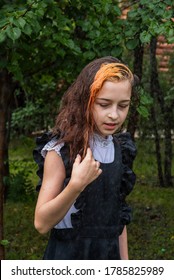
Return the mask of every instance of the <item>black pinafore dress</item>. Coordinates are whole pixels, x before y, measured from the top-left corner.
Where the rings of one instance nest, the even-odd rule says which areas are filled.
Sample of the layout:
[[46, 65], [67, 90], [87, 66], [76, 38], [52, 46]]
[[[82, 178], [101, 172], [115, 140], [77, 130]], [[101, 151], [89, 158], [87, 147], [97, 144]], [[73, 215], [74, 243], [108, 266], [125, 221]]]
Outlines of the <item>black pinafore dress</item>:
[[[120, 260], [119, 245], [120, 223], [120, 213], [121, 209], [120, 192], [121, 181], [123, 172], [122, 158], [120, 146], [118, 142], [114, 140], [115, 152], [114, 162], [110, 163], [101, 163], [100, 166], [102, 173], [97, 179], [87, 186], [77, 199], [75, 203], [75, 207], [80, 210], [76, 213], [71, 214], [71, 219], [73, 228], [59, 229], [52, 229], [46, 250], [43, 259], [50, 260]], [[67, 152], [62, 154], [63, 157], [67, 156]], [[67, 159], [64, 158], [64, 163], [67, 164]]]

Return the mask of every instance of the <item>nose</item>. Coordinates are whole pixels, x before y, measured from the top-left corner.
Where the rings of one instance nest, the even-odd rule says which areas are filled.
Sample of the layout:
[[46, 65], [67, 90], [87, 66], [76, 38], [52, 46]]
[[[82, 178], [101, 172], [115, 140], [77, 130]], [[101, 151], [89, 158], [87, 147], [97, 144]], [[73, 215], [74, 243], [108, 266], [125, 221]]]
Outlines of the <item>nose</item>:
[[119, 116], [118, 113], [117, 109], [115, 109], [111, 111], [108, 115], [108, 117], [114, 119], [112, 120], [116, 120], [118, 117]]

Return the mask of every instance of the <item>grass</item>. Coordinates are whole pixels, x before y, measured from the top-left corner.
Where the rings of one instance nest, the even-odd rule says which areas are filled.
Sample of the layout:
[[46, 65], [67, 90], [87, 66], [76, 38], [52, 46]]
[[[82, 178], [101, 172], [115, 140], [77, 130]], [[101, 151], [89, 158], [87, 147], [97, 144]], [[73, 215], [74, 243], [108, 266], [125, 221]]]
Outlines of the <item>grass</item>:
[[5, 213], [4, 217], [5, 227], [5, 234], [4, 238], [10, 242], [6, 247], [6, 254], [5, 258], [11, 260], [34, 260], [41, 259], [44, 251], [48, 236], [46, 235], [41, 235], [34, 229], [33, 222], [35, 202], [34, 200], [32, 203], [24, 203], [20, 202], [16, 203], [11, 202], [7, 202], [5, 206]]
[[129, 248], [130, 259], [147, 259], [151, 260], [162, 259], [170, 260], [174, 259], [174, 233], [173, 210], [173, 203], [174, 189], [170, 188], [160, 189], [156, 187], [148, 186], [142, 186], [137, 184], [134, 190], [131, 194], [127, 201], [132, 206], [133, 212], [133, 219], [132, 223], [128, 226]]
[[[174, 188], [159, 188], [157, 182], [157, 170], [154, 157], [155, 154], [152, 140], [138, 143], [138, 155], [134, 164], [135, 173], [137, 174], [137, 182], [133, 192], [128, 196], [127, 200], [133, 210], [133, 218], [132, 222], [128, 227], [129, 253], [130, 259], [139, 260], [145, 259], [154, 260], [159, 259], [174, 260], [174, 235], [173, 206]], [[6, 248], [6, 258], [11, 260], [16, 259], [23, 260], [36, 259], [42, 259], [45, 247], [48, 239], [48, 235], [41, 235], [34, 229], [33, 222], [34, 212], [37, 196], [36, 193], [31, 199], [19, 200], [15, 202], [9, 199], [4, 206], [4, 239], [9, 242]], [[11, 172], [16, 172], [13, 162], [17, 161], [22, 162], [22, 168], [25, 161], [28, 165], [27, 166], [30, 170], [29, 175], [29, 179], [32, 183], [34, 190], [34, 185], [36, 185], [37, 179], [35, 172], [37, 168], [32, 159], [32, 150], [34, 146], [33, 139], [20, 138], [20, 146], [18, 143], [19, 141], [12, 141], [10, 148], [10, 160]]]

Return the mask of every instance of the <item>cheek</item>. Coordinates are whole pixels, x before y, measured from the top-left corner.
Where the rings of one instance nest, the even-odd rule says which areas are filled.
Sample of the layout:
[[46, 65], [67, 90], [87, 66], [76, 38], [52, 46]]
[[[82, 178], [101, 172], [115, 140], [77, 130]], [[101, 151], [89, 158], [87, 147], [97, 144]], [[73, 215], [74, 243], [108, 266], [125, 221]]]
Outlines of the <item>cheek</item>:
[[98, 107], [94, 106], [92, 112], [92, 114], [94, 121], [98, 120], [100, 117], [101, 113]]
[[129, 109], [126, 110], [121, 112], [120, 115], [123, 121], [125, 120], [128, 114], [129, 110]]
[[96, 107], [94, 107], [91, 113], [92, 118], [95, 124], [98, 118], [98, 113], [96, 109], [94, 108]]

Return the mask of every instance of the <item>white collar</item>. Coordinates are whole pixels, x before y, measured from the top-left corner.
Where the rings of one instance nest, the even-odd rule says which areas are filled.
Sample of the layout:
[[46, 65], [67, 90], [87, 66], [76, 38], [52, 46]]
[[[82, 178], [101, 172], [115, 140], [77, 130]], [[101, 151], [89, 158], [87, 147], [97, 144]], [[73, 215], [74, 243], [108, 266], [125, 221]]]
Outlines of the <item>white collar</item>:
[[95, 145], [102, 147], [108, 147], [112, 141], [113, 139], [112, 135], [110, 135], [106, 138], [105, 138], [102, 136], [96, 133], [94, 133], [94, 134], [90, 142], [91, 142]]

